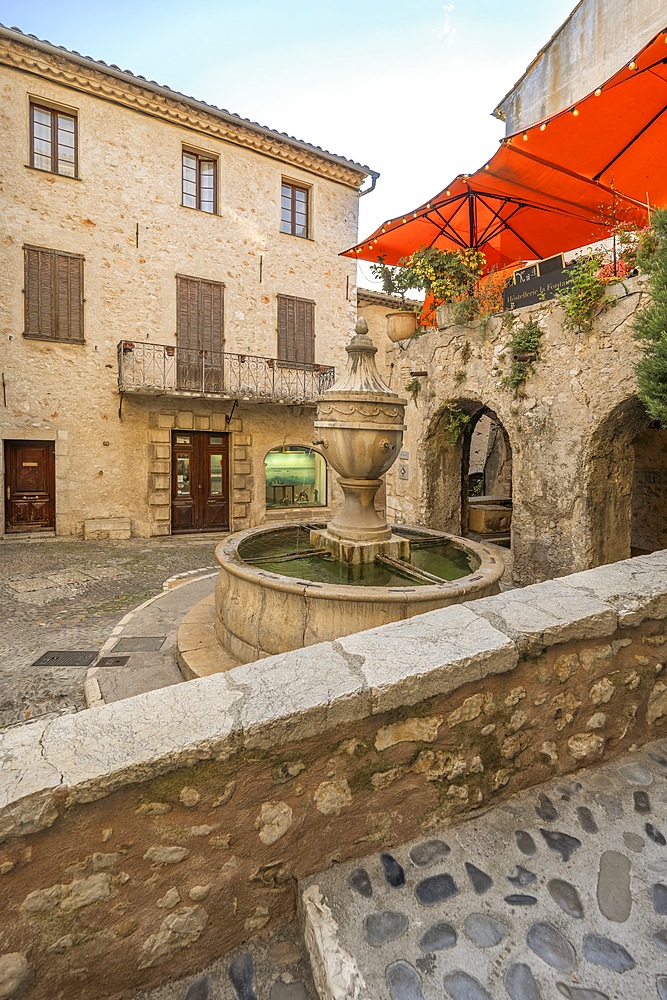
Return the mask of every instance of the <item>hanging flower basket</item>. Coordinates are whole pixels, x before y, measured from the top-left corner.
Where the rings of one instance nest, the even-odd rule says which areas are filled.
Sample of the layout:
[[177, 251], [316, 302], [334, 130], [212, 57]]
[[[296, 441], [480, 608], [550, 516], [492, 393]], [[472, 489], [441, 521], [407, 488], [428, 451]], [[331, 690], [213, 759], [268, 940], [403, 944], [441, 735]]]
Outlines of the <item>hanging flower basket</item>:
[[387, 324], [387, 335], [390, 341], [394, 343], [411, 338], [416, 333], [417, 327], [417, 315], [412, 309], [403, 311], [386, 314]]

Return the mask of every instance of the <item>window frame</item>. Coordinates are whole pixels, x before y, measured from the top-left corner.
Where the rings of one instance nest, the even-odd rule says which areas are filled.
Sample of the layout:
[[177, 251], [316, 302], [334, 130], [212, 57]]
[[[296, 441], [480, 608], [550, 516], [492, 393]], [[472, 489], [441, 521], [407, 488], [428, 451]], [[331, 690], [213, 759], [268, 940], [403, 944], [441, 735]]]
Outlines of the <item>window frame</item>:
[[[181, 161], [181, 205], [192, 210], [201, 211], [208, 215], [218, 215], [218, 175], [219, 157], [211, 153], [201, 150], [197, 150], [183, 145]], [[213, 163], [213, 206], [212, 210], [202, 207], [201, 163]], [[195, 205], [186, 205], [185, 200], [186, 193], [184, 188], [185, 180], [185, 156], [193, 157], [196, 162]]]
[[[293, 236], [304, 239], [311, 239], [312, 225], [312, 187], [302, 181], [298, 181], [283, 177], [281, 181], [280, 196], [280, 229], [281, 234]], [[305, 193], [306, 215], [305, 233], [297, 232], [296, 211], [296, 191]], [[283, 218], [283, 206], [282, 201], [284, 188], [289, 188], [291, 192], [290, 199], [290, 210], [289, 229], [284, 229], [283, 225], [288, 223]]]
[[[265, 496], [265, 508], [267, 512], [277, 511], [307, 509], [320, 509], [329, 507], [329, 464], [320, 450], [309, 446], [290, 443], [286, 445], [276, 445], [265, 453], [263, 461]], [[310, 502], [286, 501], [286, 490], [291, 488], [293, 493], [296, 484], [274, 484], [270, 485], [267, 479], [267, 460], [269, 455], [284, 451], [292, 452], [312, 453], [321, 463], [321, 469], [317, 470], [317, 465], [315, 465], [315, 482], [318, 481], [318, 470], [323, 480], [324, 490], [324, 500], [320, 499], [316, 502]], [[275, 489], [283, 487], [283, 503], [275, 502]], [[269, 488], [274, 489], [274, 502], [269, 505], [266, 494]]]
[[[77, 110], [44, 102], [37, 98], [29, 97], [29, 104], [30, 167], [45, 173], [49, 173], [73, 179], [79, 179], [79, 158], [78, 153], [79, 139], [78, 116]], [[70, 174], [58, 169], [59, 162], [58, 157], [58, 115], [67, 116], [73, 120], [74, 126], [74, 161], [74, 173]], [[35, 159], [35, 110], [50, 114], [51, 120], [51, 167], [47, 169], [36, 164]]]
[[[24, 244], [23, 248], [24, 254], [24, 326], [23, 335], [24, 339], [45, 341], [62, 344], [75, 344], [80, 345], [85, 343], [84, 255], [71, 252]], [[58, 284], [58, 259], [75, 260], [79, 262], [78, 275], [79, 288], [78, 321], [81, 337], [61, 336], [59, 328], [61, 294]], [[44, 332], [41, 325], [41, 305], [40, 290], [42, 283], [40, 275], [38, 288], [33, 291], [37, 298], [38, 333], [30, 330], [31, 295], [29, 285], [29, 257], [31, 253], [46, 255], [51, 259], [49, 281], [50, 289], [51, 333]]]

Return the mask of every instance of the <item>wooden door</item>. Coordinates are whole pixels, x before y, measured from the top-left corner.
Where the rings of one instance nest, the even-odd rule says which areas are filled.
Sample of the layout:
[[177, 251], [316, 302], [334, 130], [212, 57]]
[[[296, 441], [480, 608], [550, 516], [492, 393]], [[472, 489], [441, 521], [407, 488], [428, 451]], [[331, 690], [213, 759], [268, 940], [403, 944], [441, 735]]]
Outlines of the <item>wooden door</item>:
[[180, 533], [200, 531], [220, 531], [229, 529], [229, 435], [220, 433], [174, 431], [172, 443], [172, 533]]
[[6, 490], [5, 523], [7, 532], [47, 531], [55, 529], [55, 442], [39, 441], [5, 441], [5, 478]]

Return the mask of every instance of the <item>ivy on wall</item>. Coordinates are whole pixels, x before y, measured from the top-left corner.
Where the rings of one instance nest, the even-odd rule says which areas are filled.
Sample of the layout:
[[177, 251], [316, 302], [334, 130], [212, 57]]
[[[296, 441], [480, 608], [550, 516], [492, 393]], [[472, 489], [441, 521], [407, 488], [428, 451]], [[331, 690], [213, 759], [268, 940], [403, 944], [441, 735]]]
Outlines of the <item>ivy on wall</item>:
[[642, 356], [636, 367], [638, 394], [652, 419], [667, 425], [667, 209], [653, 210], [651, 220], [652, 224], [650, 229], [641, 234], [637, 251], [637, 263], [648, 276], [649, 304], [637, 313], [633, 325], [635, 337], [642, 347]]

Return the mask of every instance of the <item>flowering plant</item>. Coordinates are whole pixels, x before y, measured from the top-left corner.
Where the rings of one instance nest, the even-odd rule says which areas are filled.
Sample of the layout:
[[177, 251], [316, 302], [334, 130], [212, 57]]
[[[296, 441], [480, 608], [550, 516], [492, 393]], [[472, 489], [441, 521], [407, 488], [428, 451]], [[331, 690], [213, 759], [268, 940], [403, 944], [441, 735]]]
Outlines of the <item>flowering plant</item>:
[[482, 275], [487, 260], [481, 251], [471, 248], [465, 248], [453, 251], [443, 251], [433, 248], [422, 248], [400, 262], [402, 266], [411, 271], [419, 281], [422, 289], [433, 296], [436, 304], [449, 303], [468, 296], [473, 292], [475, 283]]
[[634, 269], [632, 264], [623, 259], [618, 259], [615, 264], [612, 262], [606, 262], [598, 272], [598, 279], [604, 284], [608, 284], [628, 278]]

